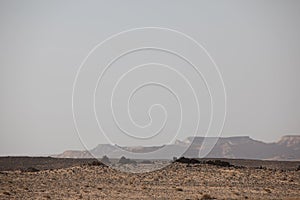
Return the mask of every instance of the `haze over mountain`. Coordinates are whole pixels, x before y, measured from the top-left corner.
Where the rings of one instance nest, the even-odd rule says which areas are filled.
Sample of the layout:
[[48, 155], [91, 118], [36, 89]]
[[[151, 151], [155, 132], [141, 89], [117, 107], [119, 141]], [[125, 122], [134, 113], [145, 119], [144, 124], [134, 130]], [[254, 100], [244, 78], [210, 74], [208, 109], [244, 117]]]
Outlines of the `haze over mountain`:
[[189, 137], [182, 141], [177, 140], [174, 144], [160, 146], [144, 147], [140, 146], [136, 147], [123, 147], [116, 145], [104, 144], [100, 144], [89, 151], [77, 151], [69, 150], [53, 157], [66, 158], [90, 158], [94, 156], [100, 158], [106, 155], [111, 158], [119, 158], [122, 156], [139, 159], [170, 159], [175, 156], [176, 157], [182, 156], [183, 151], [184, 152], [183, 156], [190, 157], [199, 157], [199, 150], [203, 150], [202, 144], [205, 139], [208, 144], [218, 139], [215, 145], [206, 157], [213, 158], [228, 158], [251, 159], [274, 160], [300, 160], [300, 135], [288, 135], [282, 137], [278, 142], [268, 143], [252, 139], [248, 136], [212, 138], [214, 137]]

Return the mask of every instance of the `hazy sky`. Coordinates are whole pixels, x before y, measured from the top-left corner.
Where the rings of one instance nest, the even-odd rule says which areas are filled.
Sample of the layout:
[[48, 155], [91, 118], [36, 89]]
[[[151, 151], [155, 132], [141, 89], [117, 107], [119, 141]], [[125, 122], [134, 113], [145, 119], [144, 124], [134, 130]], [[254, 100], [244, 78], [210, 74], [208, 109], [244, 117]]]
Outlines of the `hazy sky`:
[[[78, 69], [82, 61], [93, 47], [113, 34], [133, 28], [150, 26], [171, 28], [185, 33], [191, 36], [205, 47], [219, 67], [227, 91], [227, 116], [222, 136], [248, 135], [255, 139], [272, 142], [287, 134], [299, 134], [300, 130], [300, 38], [300, 1], [173, 1], [29, 1], [1, 1], [0, 6], [0, 138], [0, 155], [41, 155], [58, 153], [68, 149], [84, 149], [74, 128], [71, 103], [72, 87]], [[150, 57], [163, 57], [163, 54], [155, 55], [150, 51], [138, 56], [140, 61]], [[163, 101], [167, 100], [160, 88], [156, 91]], [[90, 146], [103, 142], [90, 138]], [[176, 111], [174, 102], [169, 104], [172, 113]], [[179, 124], [175, 122], [168, 126], [171, 130]], [[145, 97], [142, 104], [152, 105]], [[178, 139], [191, 135], [187, 132]], [[161, 72], [160, 74], [171, 76], [171, 73]], [[175, 64], [180, 65], [180, 61], [171, 60]], [[118, 71], [118, 66], [115, 66], [115, 75]], [[171, 113], [175, 121], [178, 119]], [[122, 64], [131, 62], [125, 60]], [[177, 80], [176, 85], [182, 85]], [[193, 110], [193, 104], [188, 108]], [[189, 118], [193, 119], [193, 112]], [[150, 90], [148, 95], [153, 95]], [[142, 105], [136, 104], [137, 108]]]

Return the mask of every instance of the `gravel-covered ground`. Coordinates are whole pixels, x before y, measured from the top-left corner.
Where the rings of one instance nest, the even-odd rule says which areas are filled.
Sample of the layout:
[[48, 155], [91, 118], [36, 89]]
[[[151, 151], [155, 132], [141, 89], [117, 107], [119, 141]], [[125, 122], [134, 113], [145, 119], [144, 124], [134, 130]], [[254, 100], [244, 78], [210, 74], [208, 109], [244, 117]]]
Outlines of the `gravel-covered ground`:
[[222, 199], [300, 199], [300, 171], [295, 170], [269, 169], [261, 169], [250, 167], [241, 168], [231, 167], [222, 167], [204, 164], [189, 165], [180, 163], [174, 163], [162, 169], [152, 172], [136, 174], [121, 172], [102, 165], [98, 166], [87, 165], [71, 166], [67, 168], [46, 170], [35, 172], [23, 172], [19, 170], [11, 171], [4, 171], [0, 172], [0, 199], [207, 199], [211, 198]]

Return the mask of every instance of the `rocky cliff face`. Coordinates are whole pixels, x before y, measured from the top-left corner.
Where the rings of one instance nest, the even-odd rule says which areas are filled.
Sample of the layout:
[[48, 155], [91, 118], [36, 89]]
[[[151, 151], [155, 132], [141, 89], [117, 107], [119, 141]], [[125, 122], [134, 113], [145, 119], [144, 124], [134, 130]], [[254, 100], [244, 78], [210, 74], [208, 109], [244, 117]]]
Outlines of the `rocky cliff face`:
[[[250, 159], [285, 160], [300, 160], [300, 136], [283, 136], [281, 140], [276, 143], [265, 143], [260, 141], [254, 140], [249, 137], [236, 137], [220, 138], [212, 150], [206, 157], [219, 158], [233, 158]], [[204, 140], [204, 138], [194, 138], [194, 140], [190, 140], [192, 145], [190, 149], [187, 153], [189, 157], [195, 157], [195, 149], [199, 148]]]
[[[99, 158], [103, 157], [105, 155], [112, 158], [119, 158], [122, 156], [144, 159], [150, 158], [153, 159], [170, 159], [174, 156], [181, 156], [181, 153], [185, 151], [184, 156], [189, 157], [199, 157], [199, 152], [208, 148], [213, 144], [215, 144], [206, 157], [215, 158], [228, 158], [251, 159], [276, 160], [300, 160], [300, 135], [289, 135], [281, 138], [278, 142], [272, 143], [267, 143], [255, 140], [247, 136], [235, 137], [223, 137], [219, 138], [209, 137], [189, 137], [183, 141], [179, 141], [177, 140], [175, 144], [170, 145], [147, 147], [122, 147], [115, 145], [101, 144], [91, 150], [91, 154], [87, 151], [66, 151], [60, 155], [56, 155], [55, 157], [68, 158], [89, 158], [95, 156]], [[155, 152], [149, 157], [145, 158], [143, 153], [148, 153], [150, 152]], [[138, 153], [133, 156], [130, 152]], [[165, 151], [157, 151], [162, 149]]]
[[283, 136], [278, 142], [279, 145], [285, 145], [283, 146], [295, 148], [299, 150], [300, 148], [300, 135], [286, 135], [288, 136]]

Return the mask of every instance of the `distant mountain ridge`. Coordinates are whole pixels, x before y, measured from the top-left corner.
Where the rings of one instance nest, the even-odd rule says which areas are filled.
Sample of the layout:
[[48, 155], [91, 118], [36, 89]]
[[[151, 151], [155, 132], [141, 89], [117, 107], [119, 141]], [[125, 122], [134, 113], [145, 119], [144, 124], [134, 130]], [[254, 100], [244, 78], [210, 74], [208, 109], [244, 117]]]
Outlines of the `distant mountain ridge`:
[[[268, 143], [252, 139], [248, 136], [226, 137], [214, 138], [216, 137], [189, 137], [182, 141], [178, 140], [173, 144], [169, 145], [146, 147], [138, 146], [140, 147], [123, 147], [116, 145], [104, 144], [100, 144], [89, 151], [75, 151], [69, 150], [53, 157], [66, 158], [92, 158], [93, 156], [100, 158], [106, 155], [111, 158], [120, 158], [122, 155], [130, 158], [145, 159], [172, 159], [173, 156], [179, 157], [184, 152], [183, 156], [188, 157], [199, 157], [199, 150], [205, 150], [206, 146], [202, 144], [215, 144], [215, 145], [206, 157], [213, 158], [225, 158], [248, 159], [271, 160], [281, 160], [300, 161], [300, 135], [288, 135], [282, 137], [278, 142]], [[145, 153], [148, 153], [151, 152], [147, 158]]]

